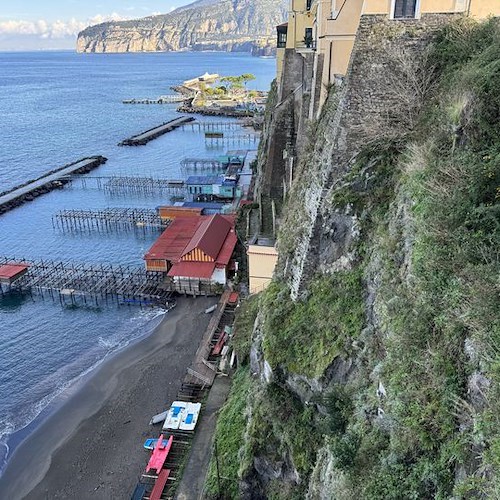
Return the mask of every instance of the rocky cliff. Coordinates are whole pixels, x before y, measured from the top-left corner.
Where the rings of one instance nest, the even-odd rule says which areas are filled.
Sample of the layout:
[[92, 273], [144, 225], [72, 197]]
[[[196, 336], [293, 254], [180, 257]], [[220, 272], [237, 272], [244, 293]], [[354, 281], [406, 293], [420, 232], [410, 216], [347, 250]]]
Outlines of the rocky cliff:
[[[500, 25], [494, 19], [481, 24], [444, 15], [428, 15], [417, 21], [391, 22], [383, 16], [363, 16], [345, 82], [331, 89], [320, 119], [308, 125], [308, 140], [293, 175], [291, 191], [286, 194], [278, 242], [281, 263], [270, 288], [244, 306], [245, 325], [234, 328], [242, 365], [224, 414], [224, 424], [218, 425], [219, 464], [228, 480], [224, 484], [225, 498], [341, 499], [462, 498], [498, 498], [500, 453], [500, 336], [498, 287], [500, 235], [499, 217], [500, 141], [497, 124], [500, 113]], [[269, 175], [274, 129], [288, 124], [289, 134], [281, 134], [281, 149], [291, 150], [286, 142], [302, 133], [293, 119], [285, 119], [279, 106], [288, 96], [273, 96], [267, 115], [265, 150], [259, 156], [263, 190], [280, 175], [289, 175], [282, 166]], [[208, 497], [217, 497], [214, 465], [207, 484]]]
[[275, 45], [275, 26], [283, 22], [286, 16], [288, 2], [284, 0], [200, 0], [187, 6], [179, 8], [168, 14], [149, 17], [137, 20], [105, 23], [87, 28], [78, 35], [77, 46], [78, 52], [133, 52], [156, 51], [198, 50], [244, 51], [259, 55], [266, 55], [273, 52]]

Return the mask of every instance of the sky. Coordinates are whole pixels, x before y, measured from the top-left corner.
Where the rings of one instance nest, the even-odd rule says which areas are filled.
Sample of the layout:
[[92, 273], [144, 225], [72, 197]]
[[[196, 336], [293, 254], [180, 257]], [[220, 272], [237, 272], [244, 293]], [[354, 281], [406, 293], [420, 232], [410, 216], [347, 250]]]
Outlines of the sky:
[[189, 4], [192, 0], [0, 0], [0, 51], [23, 50], [71, 49], [75, 47], [76, 34], [80, 31], [90, 25], [110, 20], [121, 20], [138, 18], [156, 14], [167, 13], [179, 6]]

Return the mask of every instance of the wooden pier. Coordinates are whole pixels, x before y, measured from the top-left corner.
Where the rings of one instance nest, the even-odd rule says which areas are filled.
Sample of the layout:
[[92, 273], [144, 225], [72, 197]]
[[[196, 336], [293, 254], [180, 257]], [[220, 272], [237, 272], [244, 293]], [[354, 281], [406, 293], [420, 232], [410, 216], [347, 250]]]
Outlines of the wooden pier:
[[119, 143], [119, 146], [137, 146], [144, 145], [160, 136], [172, 131], [181, 126], [194, 120], [194, 117], [181, 117], [165, 123], [159, 126], [146, 131], [140, 134], [131, 137]]
[[181, 171], [183, 175], [188, 175], [193, 173], [210, 171], [208, 172], [223, 172], [225, 169], [221, 161], [211, 158], [187, 158], [181, 161]]
[[227, 146], [231, 145], [254, 144], [259, 141], [259, 135], [251, 133], [245, 134], [234, 134], [226, 135], [222, 133], [218, 134], [216, 133], [214, 134], [208, 133], [205, 136], [205, 142], [206, 146], [213, 147]]
[[241, 121], [192, 121], [192, 122], [182, 125], [182, 129], [186, 130], [199, 131], [197, 132], [206, 131], [219, 131], [238, 130], [245, 126], [245, 123]]
[[29, 181], [25, 183], [0, 194], [0, 214], [4, 213], [16, 207], [41, 195], [56, 189], [61, 188], [69, 181], [68, 177], [78, 174], [86, 173], [105, 163], [107, 159], [101, 156], [89, 157], [53, 170], [34, 180]]
[[186, 191], [185, 181], [177, 179], [161, 179], [149, 177], [119, 176], [87, 176], [83, 177], [71, 176], [69, 179], [69, 185], [73, 185], [78, 184], [78, 186], [84, 189], [94, 189], [103, 190], [112, 195], [123, 193], [135, 193], [139, 194], [164, 193], [175, 196], [183, 196]]
[[163, 287], [164, 281], [164, 273], [148, 272], [143, 267], [118, 266], [109, 264], [97, 265], [79, 263], [21, 259], [13, 257], [0, 257], [0, 266], [14, 262], [28, 266], [28, 270], [23, 276], [16, 280], [6, 289], [0, 288], [2, 294], [9, 293], [13, 291], [57, 299], [63, 304], [100, 304], [104, 301], [117, 301], [121, 304], [140, 305], [165, 305], [171, 296], [171, 292]]
[[52, 218], [52, 226], [64, 232], [88, 232], [92, 231], [107, 232], [122, 230], [162, 231], [169, 225], [170, 221], [162, 219], [156, 210], [152, 209], [110, 208], [98, 210], [63, 210], [55, 214]]

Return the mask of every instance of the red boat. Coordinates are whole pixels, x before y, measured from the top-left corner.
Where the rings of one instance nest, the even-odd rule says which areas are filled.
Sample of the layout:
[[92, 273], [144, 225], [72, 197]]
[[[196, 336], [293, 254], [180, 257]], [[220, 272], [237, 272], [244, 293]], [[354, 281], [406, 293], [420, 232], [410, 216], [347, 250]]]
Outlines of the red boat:
[[173, 440], [173, 436], [170, 437], [165, 445], [162, 434], [159, 438], [153, 451], [147, 466], [146, 473], [153, 469], [157, 471], [155, 473], [159, 475], [162, 470], [164, 464], [171, 448]]

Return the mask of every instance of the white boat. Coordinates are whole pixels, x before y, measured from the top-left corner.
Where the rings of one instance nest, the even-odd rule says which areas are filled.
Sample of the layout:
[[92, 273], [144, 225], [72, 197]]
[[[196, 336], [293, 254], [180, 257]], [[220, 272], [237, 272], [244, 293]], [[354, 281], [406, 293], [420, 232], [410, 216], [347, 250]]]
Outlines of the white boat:
[[210, 307], [205, 310], [205, 314], [208, 314], [214, 312], [217, 308], [217, 304], [214, 305]]
[[149, 424], [152, 425], [158, 424], [165, 420], [166, 416], [167, 418], [168, 410], [153, 416], [150, 421]]
[[195, 429], [201, 409], [201, 403], [187, 403], [186, 409], [181, 422], [178, 429], [182, 430], [192, 431]]
[[163, 430], [173, 430], [178, 429], [181, 422], [186, 409], [188, 403], [179, 401], [174, 401], [171, 407], [168, 411], [163, 426]]

